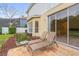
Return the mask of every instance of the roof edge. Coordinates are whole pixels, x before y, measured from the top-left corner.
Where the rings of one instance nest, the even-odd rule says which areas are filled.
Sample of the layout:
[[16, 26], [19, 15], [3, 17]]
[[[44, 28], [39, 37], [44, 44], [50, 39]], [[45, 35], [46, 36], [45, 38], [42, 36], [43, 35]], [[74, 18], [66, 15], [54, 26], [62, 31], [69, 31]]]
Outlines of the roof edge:
[[27, 14], [29, 12], [31, 8], [36, 4], [34, 3], [32, 3], [26, 12]]
[[40, 16], [34, 16], [30, 17], [27, 21], [27, 22], [31, 20], [33, 18], [40, 18]]

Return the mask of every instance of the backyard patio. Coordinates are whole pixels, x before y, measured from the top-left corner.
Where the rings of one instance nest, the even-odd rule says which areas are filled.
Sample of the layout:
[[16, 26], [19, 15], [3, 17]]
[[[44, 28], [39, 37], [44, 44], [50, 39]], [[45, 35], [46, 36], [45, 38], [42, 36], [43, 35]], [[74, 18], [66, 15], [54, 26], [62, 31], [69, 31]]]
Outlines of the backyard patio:
[[[7, 55], [7, 56], [79, 56], [79, 50], [76, 49], [71, 47], [71, 46], [68, 46], [69, 45], [64, 44], [57, 41], [58, 46], [56, 46], [56, 44], [53, 44], [47, 47], [45, 47], [34, 51], [33, 53], [29, 51], [28, 44], [26, 44], [26, 40], [25, 39], [27, 39], [27, 34], [26, 35], [25, 34], [20, 34], [18, 35], [18, 34], [16, 34], [17, 39], [20, 39], [20, 41], [19, 40], [16, 41], [21, 42], [21, 45], [17, 45], [15, 39], [13, 39], [9, 37], [15, 36], [12, 34], [12, 35], [4, 35], [2, 36], [1, 34], [1, 38], [5, 39], [6, 38], [6, 40], [3, 40], [3, 42], [1, 40], [2, 44], [0, 44], [1, 45], [4, 44], [3, 48], [4, 47], [4, 50], [2, 51], [2, 53], [0, 52], [0, 55], [3, 55], [4, 56], [4, 55]], [[33, 42], [33, 41], [39, 41], [39, 40], [31, 40]], [[36, 43], [35, 44], [37, 44], [39, 48], [41, 45], [40, 46]], [[43, 34], [43, 37], [44, 37], [45, 33]], [[25, 42], [23, 45], [22, 42]], [[22, 40], [24, 39], [25, 41]], [[7, 40], [9, 38], [9, 40]], [[9, 49], [8, 47], [10, 47]], [[8, 50], [6, 48], [8, 48]], [[3, 37], [3, 36], [5, 36]], [[21, 38], [21, 39], [20, 39]], [[25, 39], [24, 38], [25, 38]], [[7, 41], [7, 42], [6, 42]], [[6, 43], [5, 43], [6, 42]]]
[[[44, 48], [40, 50], [35, 51], [33, 54], [33, 56], [79, 56], [79, 50], [74, 49], [62, 44], [58, 43], [58, 46], [60, 47], [55, 47], [57, 46], [53, 45], [47, 48]], [[32, 56], [32, 55], [27, 49], [27, 45], [23, 46], [15, 48], [9, 50], [7, 55], [10, 56]]]
[[[53, 9], [53, 4], [39, 4], [35, 3], [37, 4], [32, 4], [32, 5], [27, 11], [27, 16], [25, 15], [23, 16], [21, 12], [19, 12], [22, 16], [20, 20], [18, 16], [18, 19], [17, 19], [13, 17], [13, 18], [12, 20], [12, 16], [16, 16], [13, 14], [16, 14], [15, 12], [17, 8], [16, 9], [12, 8], [10, 7], [12, 6], [8, 6], [11, 8], [6, 7], [7, 9], [7, 11], [4, 9], [6, 8], [2, 6], [3, 14], [9, 16], [6, 14], [8, 13], [10, 16], [8, 17], [9, 19], [10, 20], [6, 19], [7, 20], [10, 22], [2, 21], [0, 24], [0, 56], [79, 56], [79, 22], [78, 24], [79, 20], [79, 14], [77, 14], [79, 6], [79, 4], [66, 4], [64, 3], [54, 8]], [[25, 10], [24, 9], [22, 10], [23, 12], [26, 11], [26, 6], [25, 8], [24, 6]], [[42, 13], [46, 10], [47, 10], [44, 14]], [[71, 13], [75, 11], [77, 13]], [[46, 6], [46, 8], [45, 8], [42, 6]], [[13, 13], [9, 11], [14, 11]], [[50, 5], [52, 8], [49, 8]], [[43, 8], [45, 9], [43, 11], [42, 7]], [[8, 12], [5, 14], [4, 12]], [[20, 15], [17, 14], [19, 17]], [[36, 7], [36, 8], [34, 7], [35, 5]], [[37, 7], [41, 6], [40, 7], [40, 8]], [[38, 10], [38, 12], [35, 11]], [[36, 12], [37, 14], [37, 15], [35, 14]], [[69, 15], [67, 14], [68, 12], [69, 14]], [[13, 20], [14, 18], [15, 20], [15, 21]], [[7, 25], [5, 24], [6, 22], [7, 24]], [[7, 6], [9, 5], [8, 3]], [[19, 8], [18, 10], [20, 10]], [[51, 11], [48, 11], [49, 10]], [[67, 11], [68, 10], [70, 11]]]

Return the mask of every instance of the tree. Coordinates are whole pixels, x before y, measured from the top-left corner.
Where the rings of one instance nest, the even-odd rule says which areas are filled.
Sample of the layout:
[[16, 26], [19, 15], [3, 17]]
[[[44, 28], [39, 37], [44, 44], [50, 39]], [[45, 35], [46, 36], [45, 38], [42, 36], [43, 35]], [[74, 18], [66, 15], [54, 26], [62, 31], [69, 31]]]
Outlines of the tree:
[[[19, 11], [17, 10], [15, 10], [17, 9], [12, 6], [9, 6], [9, 5], [5, 3], [6, 4], [1, 3], [3, 4], [0, 4], [0, 10], [1, 12], [5, 17], [10, 19], [10, 23], [12, 23], [12, 18], [17, 15]], [[16, 23], [16, 22], [15, 21], [15, 23]]]
[[14, 26], [9, 26], [9, 34], [15, 34], [16, 32], [16, 27]]
[[2, 12], [6, 17], [11, 19], [17, 14], [17, 10], [13, 7], [12, 6], [8, 6], [8, 4], [3, 4], [1, 5], [0, 6], [0, 10], [2, 10]]

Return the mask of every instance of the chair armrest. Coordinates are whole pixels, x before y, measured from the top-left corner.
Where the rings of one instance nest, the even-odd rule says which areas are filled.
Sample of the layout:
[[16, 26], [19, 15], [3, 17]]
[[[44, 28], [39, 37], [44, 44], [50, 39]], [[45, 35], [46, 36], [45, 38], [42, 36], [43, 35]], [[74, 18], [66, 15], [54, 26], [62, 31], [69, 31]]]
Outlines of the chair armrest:
[[37, 40], [32, 40], [28, 42], [29, 45], [41, 42], [43, 40], [39, 39], [35, 39]]

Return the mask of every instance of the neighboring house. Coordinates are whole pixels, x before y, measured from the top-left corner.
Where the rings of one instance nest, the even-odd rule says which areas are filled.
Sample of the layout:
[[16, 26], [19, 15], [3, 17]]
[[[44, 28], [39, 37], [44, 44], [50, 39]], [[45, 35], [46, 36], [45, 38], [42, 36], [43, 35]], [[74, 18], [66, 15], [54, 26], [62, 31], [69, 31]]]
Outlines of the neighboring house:
[[27, 17], [23, 17], [21, 18], [20, 19], [20, 27], [27, 27]]
[[16, 27], [20, 27], [20, 22], [21, 18], [15, 18], [10, 20], [12, 21], [10, 22], [14, 23]]
[[4, 18], [0, 18], [0, 25], [3, 27], [9, 27], [10, 22], [15, 23], [17, 20], [18, 22], [17, 27], [20, 27], [20, 18], [16, 18], [9, 20], [11, 19]]
[[0, 18], [0, 26], [4, 27], [8, 27], [10, 22], [10, 19]]
[[25, 31], [26, 29], [27, 31], [27, 27], [24, 26], [28, 24], [26, 23], [26, 21], [27, 23], [26, 18], [16, 18], [9, 20], [11, 19], [4, 18], [0, 18], [0, 26], [2, 26], [2, 33], [5, 34], [9, 32], [9, 27], [11, 21], [13, 23], [16, 24], [14, 23], [18, 24], [16, 26], [16, 33], [24, 33]]
[[0, 26], [5, 27], [9, 27], [10, 22], [15, 23], [17, 23], [16, 27], [26, 27], [24, 26], [28, 23], [27, 22], [26, 18], [16, 18], [9, 20], [11, 19], [4, 18], [0, 18]]
[[65, 43], [71, 45], [73, 47], [74, 46], [79, 47], [79, 4], [77, 3], [35, 3], [37, 4], [32, 4], [28, 10], [27, 12], [28, 16], [27, 15], [28, 23], [27, 21], [28, 24], [29, 32], [32, 33], [32, 36], [41, 36], [43, 32], [47, 31], [48, 32], [56, 32], [57, 36], [56, 39], [57, 41]]

